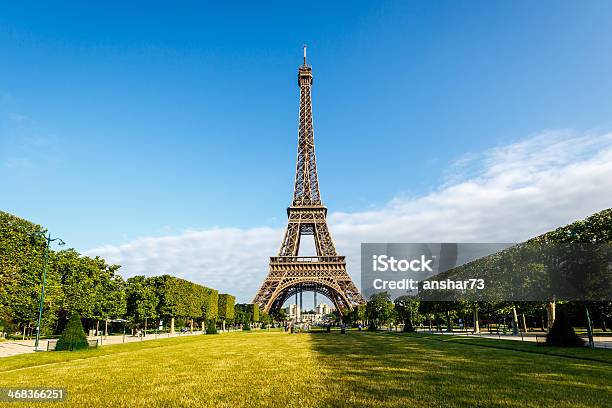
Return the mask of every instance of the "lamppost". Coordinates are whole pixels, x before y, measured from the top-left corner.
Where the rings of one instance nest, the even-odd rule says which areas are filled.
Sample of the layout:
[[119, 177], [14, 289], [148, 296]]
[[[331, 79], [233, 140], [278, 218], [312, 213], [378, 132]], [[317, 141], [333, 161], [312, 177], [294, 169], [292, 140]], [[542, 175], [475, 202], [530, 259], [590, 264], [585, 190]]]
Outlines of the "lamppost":
[[49, 247], [52, 242], [58, 241], [58, 245], [62, 246], [66, 244], [61, 238], [52, 238], [48, 230], [41, 230], [30, 232], [22, 225], [9, 221], [8, 224], [21, 230], [31, 237], [41, 238], [45, 240], [45, 247], [43, 268], [42, 287], [40, 300], [37, 326], [36, 331], [35, 351], [38, 351], [40, 335], [40, 331], [42, 316], [42, 312], [44, 301], [46, 279], [46, 275], [48, 260]]
[[43, 266], [42, 287], [39, 305], [38, 318], [37, 326], [36, 330], [35, 351], [38, 351], [40, 336], [41, 323], [42, 317], [42, 313], [44, 301], [46, 280], [46, 275], [48, 262], [49, 252], [49, 247], [52, 242], [58, 241], [58, 245], [62, 246], [65, 245], [64, 241], [59, 238], [51, 238], [51, 234], [46, 230], [41, 230], [39, 231], [31, 232], [27, 232], [28, 236], [43, 238], [45, 242], [44, 261]]
[[38, 351], [40, 335], [42, 315], [43, 306], [44, 302], [46, 279], [47, 266], [48, 262], [49, 252], [49, 247], [51, 242], [58, 241], [58, 245], [62, 246], [65, 245], [64, 241], [59, 238], [51, 238], [50, 232], [43, 230], [44, 231], [39, 231], [33, 234], [34, 235], [42, 237], [45, 239], [45, 247], [43, 268], [43, 272], [42, 287], [39, 307], [38, 320], [36, 332], [35, 351]]

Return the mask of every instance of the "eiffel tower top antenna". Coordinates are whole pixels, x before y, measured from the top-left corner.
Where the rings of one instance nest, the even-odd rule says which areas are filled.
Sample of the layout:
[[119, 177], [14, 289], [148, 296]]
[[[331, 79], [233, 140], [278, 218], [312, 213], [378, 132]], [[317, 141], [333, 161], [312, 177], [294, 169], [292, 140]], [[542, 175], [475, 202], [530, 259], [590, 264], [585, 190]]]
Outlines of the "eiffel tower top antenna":
[[298, 68], [298, 83], [300, 90], [300, 101], [298, 135], [298, 146], [293, 206], [322, 206], [319, 189], [316, 160], [314, 138], [311, 93], [311, 89], [313, 81], [312, 68], [306, 64], [306, 45], [304, 45], [304, 65]]

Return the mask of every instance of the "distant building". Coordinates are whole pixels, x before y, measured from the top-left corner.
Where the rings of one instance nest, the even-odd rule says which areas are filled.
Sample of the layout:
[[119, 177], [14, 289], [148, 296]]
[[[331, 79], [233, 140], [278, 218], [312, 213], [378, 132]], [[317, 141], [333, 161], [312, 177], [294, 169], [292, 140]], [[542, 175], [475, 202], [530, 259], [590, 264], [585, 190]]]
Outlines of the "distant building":
[[291, 304], [286, 308], [284, 309], [288, 317], [288, 319], [303, 323], [310, 323], [312, 324], [320, 322], [324, 316], [332, 312], [333, 310], [330, 306], [324, 303], [320, 303], [314, 310], [305, 312], [301, 311], [298, 304]]
[[308, 323], [312, 324], [316, 323], [320, 321], [322, 316], [318, 314], [310, 312], [306, 312], [308, 313], [303, 313], [301, 316], [301, 320], [299, 320], [303, 323]]
[[331, 309], [330, 306], [324, 303], [322, 303], [318, 305], [316, 309], [316, 314], [323, 316], [328, 314], [331, 313]]
[[294, 319], [299, 321], [301, 317], [301, 312], [299, 306], [296, 304], [291, 304], [288, 309], [288, 315], [290, 319]]

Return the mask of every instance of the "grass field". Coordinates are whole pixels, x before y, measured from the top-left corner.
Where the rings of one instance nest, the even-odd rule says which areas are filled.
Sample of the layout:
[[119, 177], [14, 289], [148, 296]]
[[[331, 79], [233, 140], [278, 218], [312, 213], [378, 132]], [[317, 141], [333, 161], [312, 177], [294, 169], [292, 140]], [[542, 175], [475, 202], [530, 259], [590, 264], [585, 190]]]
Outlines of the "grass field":
[[[91, 351], [30, 354], [0, 359], [0, 387], [28, 386], [67, 387], [69, 400], [61, 406], [135, 406], [149, 407], [206, 406], [235, 407], [239, 406], [326, 407], [339, 406], [432, 407], [597, 407], [612, 406], [612, 350], [550, 349], [530, 344], [481, 339], [447, 338], [442, 336], [406, 335], [397, 333], [301, 334], [292, 335], [279, 332], [247, 332], [208, 336], [192, 336], [104, 347]], [[12, 402], [11, 407], [22, 406]]]

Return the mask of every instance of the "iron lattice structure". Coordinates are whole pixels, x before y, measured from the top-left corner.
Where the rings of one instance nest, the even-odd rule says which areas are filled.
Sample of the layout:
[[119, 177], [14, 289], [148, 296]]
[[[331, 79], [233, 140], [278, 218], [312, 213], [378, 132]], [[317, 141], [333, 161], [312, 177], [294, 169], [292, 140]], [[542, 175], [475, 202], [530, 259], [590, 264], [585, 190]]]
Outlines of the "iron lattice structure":
[[[330, 299], [341, 313], [355, 306], [365, 302], [346, 270], [345, 257], [337, 254], [326, 220], [327, 209], [322, 203], [318, 184], [312, 114], [311, 91], [313, 81], [312, 68], [306, 64], [306, 53], [304, 49], [304, 64], [298, 69], [298, 82], [300, 89], [300, 108], [296, 173], [293, 200], [292, 205], [287, 209], [288, 223], [278, 256], [270, 258], [269, 272], [253, 301], [266, 312], [280, 309], [288, 298], [301, 291], [311, 291], [322, 294]], [[305, 235], [313, 235], [317, 256], [299, 256], [300, 238]]]

